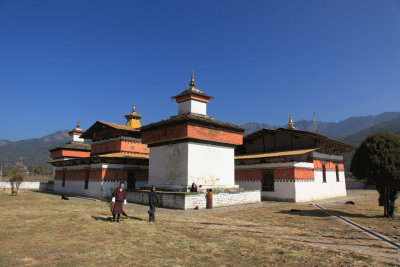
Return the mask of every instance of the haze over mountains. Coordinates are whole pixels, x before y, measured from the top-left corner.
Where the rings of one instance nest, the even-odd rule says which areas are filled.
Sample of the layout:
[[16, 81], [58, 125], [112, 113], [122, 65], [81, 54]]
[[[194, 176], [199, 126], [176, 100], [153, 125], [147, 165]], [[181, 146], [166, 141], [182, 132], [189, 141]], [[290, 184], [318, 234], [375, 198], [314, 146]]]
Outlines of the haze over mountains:
[[[67, 130], [62, 130], [44, 137], [12, 142], [5, 140], [0, 140], [0, 164], [6, 169], [11, 169], [17, 167], [22, 168], [28, 165], [42, 165], [49, 170], [51, 166], [47, 163], [50, 159], [48, 150], [70, 141], [70, 137]], [[387, 112], [373, 116], [368, 116], [352, 117], [339, 122], [319, 122], [319, 133], [333, 139], [339, 140], [354, 145], [359, 145], [365, 138], [369, 134], [375, 131], [384, 130], [392, 132], [396, 134], [400, 134], [400, 112]], [[249, 134], [262, 128], [274, 129], [280, 127], [287, 127], [287, 125], [279, 126], [273, 126], [263, 123], [248, 122], [242, 126], [248, 129], [245, 134]], [[313, 121], [300, 120], [295, 122], [295, 126], [300, 130], [315, 131], [315, 126]], [[352, 154], [347, 154], [344, 159], [348, 169]]]

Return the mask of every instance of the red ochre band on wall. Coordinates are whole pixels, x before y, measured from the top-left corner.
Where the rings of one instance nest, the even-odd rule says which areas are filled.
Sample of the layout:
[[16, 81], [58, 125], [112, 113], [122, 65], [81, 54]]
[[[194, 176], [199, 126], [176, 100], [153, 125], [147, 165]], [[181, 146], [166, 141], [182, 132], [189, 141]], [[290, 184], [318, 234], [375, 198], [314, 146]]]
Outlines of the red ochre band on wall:
[[54, 159], [54, 158], [65, 157], [76, 157], [81, 158], [88, 157], [90, 156], [90, 152], [83, 151], [67, 150], [55, 150], [50, 153], [50, 157]]
[[[314, 179], [314, 169], [298, 168], [286, 168], [284, 169], [273, 169], [274, 175], [274, 179], [290, 178], [293, 179]], [[254, 170], [235, 170], [235, 179], [238, 180], [243, 180], [256, 179], [261, 180], [262, 178], [262, 174], [263, 170], [262, 169], [258, 170]]]
[[187, 94], [176, 98], [176, 102], [178, 103], [188, 100], [192, 99], [207, 103], [209, 102], [209, 98], [206, 98], [208, 97], [192, 94]]
[[112, 141], [100, 144], [93, 144], [92, 147], [92, 155], [93, 155], [112, 152], [132, 152], [144, 154], [148, 154], [149, 152], [147, 145], [137, 142], [128, 141], [114, 140], [116, 141]]
[[142, 142], [148, 144], [161, 142], [170, 141], [177, 139], [188, 138], [192, 138], [232, 144], [237, 145], [241, 145], [243, 142], [242, 133], [235, 133], [227, 131], [213, 129], [201, 126], [196, 125], [184, 124], [179, 125], [169, 126], [163, 129], [158, 129], [149, 131], [142, 134]]

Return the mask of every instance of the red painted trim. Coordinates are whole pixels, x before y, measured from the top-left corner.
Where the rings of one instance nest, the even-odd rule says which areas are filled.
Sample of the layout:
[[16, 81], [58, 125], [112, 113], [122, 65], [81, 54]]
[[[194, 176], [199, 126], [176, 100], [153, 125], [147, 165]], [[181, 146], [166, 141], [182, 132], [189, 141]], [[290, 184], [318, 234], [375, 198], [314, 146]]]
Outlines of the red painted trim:
[[148, 144], [169, 141], [185, 138], [193, 138], [202, 140], [206, 140], [224, 143], [239, 145], [243, 144], [243, 135], [240, 133], [235, 133], [227, 131], [222, 130], [218, 130], [201, 126], [186, 124], [182, 124], [180, 125], [168, 126], [163, 129], [158, 129], [142, 133], [142, 143]]
[[178, 103], [191, 99], [197, 100], [206, 103], [208, 103], [210, 98], [203, 96], [201, 96], [193, 94], [188, 94], [181, 96], [177, 98], [176, 97], [176, 102]]

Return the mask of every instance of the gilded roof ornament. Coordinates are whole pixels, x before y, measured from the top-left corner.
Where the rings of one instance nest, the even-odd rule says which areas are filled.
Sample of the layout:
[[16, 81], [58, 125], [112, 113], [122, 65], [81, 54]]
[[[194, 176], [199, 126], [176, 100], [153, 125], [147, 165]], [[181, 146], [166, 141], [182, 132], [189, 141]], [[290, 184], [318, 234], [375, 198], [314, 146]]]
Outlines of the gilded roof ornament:
[[190, 88], [189, 87], [188, 91], [200, 92], [202, 93], [200, 90], [195, 88], [196, 84], [194, 78], [194, 74], [192, 70], [191, 80], [189, 84]]
[[189, 86], [193, 89], [194, 89], [196, 84], [195, 83], [194, 78], [194, 74], [192, 70], [191, 80], [189, 84]]
[[298, 128], [294, 127], [293, 118], [292, 120], [292, 115], [290, 114], [288, 126], [289, 129], [296, 129]]
[[139, 119], [140, 120], [145, 115], [139, 115], [141, 114], [136, 113], [136, 107], [134, 103], [131, 113], [125, 115], [121, 115], [123, 116], [127, 119], [126, 126], [128, 126], [134, 128], [139, 128], [141, 127]]
[[82, 131], [83, 132], [82, 128], [81, 130], [80, 127], [80, 122], [78, 119], [76, 127], [73, 131], [77, 131], [81, 132]]

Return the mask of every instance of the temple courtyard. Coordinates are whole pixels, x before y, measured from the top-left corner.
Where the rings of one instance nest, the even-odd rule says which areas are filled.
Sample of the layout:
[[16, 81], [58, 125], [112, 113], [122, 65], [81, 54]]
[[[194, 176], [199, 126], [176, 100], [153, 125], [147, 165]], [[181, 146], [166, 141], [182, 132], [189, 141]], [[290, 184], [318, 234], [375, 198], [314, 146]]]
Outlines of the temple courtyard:
[[[148, 223], [147, 206], [127, 204], [125, 210], [130, 218], [118, 223], [109, 221], [110, 211], [107, 203], [97, 200], [79, 197], [71, 197], [67, 200], [62, 200], [60, 195], [44, 191], [21, 191], [18, 196], [11, 196], [9, 189], [0, 193], [0, 266], [167, 266], [349, 266], [380, 266], [400, 264], [400, 249], [355, 228], [324, 212], [313, 204], [317, 204], [329, 211], [346, 218], [353, 222], [382, 235], [399, 244], [400, 238], [400, 208], [397, 200], [396, 219], [382, 218], [383, 208], [378, 206], [376, 190], [349, 190], [346, 198], [308, 203], [263, 202], [254, 204], [217, 208], [210, 210], [189, 210], [157, 209], [155, 223]], [[345, 205], [350, 199], [356, 205]]]

